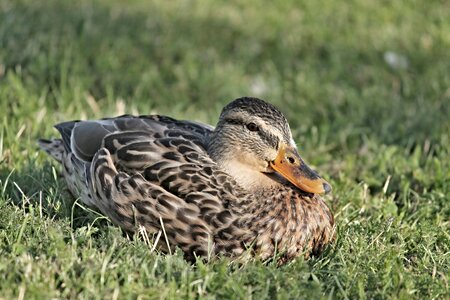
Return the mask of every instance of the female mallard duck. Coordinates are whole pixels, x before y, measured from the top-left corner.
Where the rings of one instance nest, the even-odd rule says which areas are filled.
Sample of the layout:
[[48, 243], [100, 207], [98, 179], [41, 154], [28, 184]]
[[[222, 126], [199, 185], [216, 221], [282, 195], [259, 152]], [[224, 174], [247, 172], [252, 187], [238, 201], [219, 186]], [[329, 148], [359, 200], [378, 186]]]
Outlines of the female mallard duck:
[[331, 191], [330, 185], [315, 172], [308, 167], [298, 153], [286, 118], [277, 108], [259, 99], [245, 97], [233, 101], [224, 108], [216, 127], [189, 121], [180, 121], [164, 116], [154, 115], [137, 117], [128, 115], [93, 121], [71, 121], [56, 125], [63, 139], [40, 140], [40, 146], [64, 165], [64, 175], [72, 194], [88, 205], [95, 207], [126, 231], [131, 232], [143, 227], [150, 233], [164, 232], [167, 240], [159, 244], [164, 249], [180, 247], [188, 258], [217, 254], [235, 257], [247, 252], [266, 260], [277, 253], [281, 255], [280, 262], [284, 262], [303, 254], [317, 254], [334, 238], [334, 221], [332, 213], [319, 195]]

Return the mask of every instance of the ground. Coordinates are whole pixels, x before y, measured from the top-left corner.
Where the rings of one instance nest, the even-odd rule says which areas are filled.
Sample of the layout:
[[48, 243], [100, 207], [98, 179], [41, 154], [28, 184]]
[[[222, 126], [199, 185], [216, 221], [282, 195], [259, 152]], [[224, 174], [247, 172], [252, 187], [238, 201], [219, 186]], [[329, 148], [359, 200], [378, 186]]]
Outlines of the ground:
[[[356, 299], [449, 299], [450, 231], [450, 1], [380, 1], [376, 0], [334, 1], [153, 1], [10, 1], [0, 0], [0, 299], [59, 298], [153, 298]], [[306, 260], [300, 258], [283, 267], [252, 261], [242, 264], [223, 259], [192, 264], [184, 261], [180, 253], [170, 255], [158, 254], [142, 239], [129, 240], [106, 219], [72, 199], [58, 173], [61, 168], [36, 146], [37, 138], [58, 135], [51, 125], [65, 120], [106, 117], [126, 113], [160, 113], [214, 124], [223, 105], [242, 95], [258, 96], [278, 106], [288, 117], [300, 154], [333, 185], [333, 193], [325, 198], [335, 214], [338, 227], [338, 240], [321, 256]]]

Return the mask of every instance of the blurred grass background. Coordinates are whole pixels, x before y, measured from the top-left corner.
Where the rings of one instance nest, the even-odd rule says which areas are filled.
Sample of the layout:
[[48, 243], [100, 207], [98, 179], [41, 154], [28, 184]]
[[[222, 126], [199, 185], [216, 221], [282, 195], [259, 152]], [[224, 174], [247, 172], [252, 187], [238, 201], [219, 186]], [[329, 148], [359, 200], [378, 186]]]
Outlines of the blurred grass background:
[[[374, 0], [332, 1], [112, 1], [0, 0], [0, 297], [6, 298], [137, 298], [316, 298], [445, 299], [449, 297], [450, 198], [450, 1], [378, 1]], [[189, 265], [179, 255], [167, 256], [151, 253], [143, 241], [127, 241], [117, 228], [74, 204], [48, 158], [36, 148], [36, 138], [56, 136], [52, 124], [69, 119], [98, 118], [126, 113], [143, 114], [158, 113], [215, 124], [222, 107], [230, 101], [244, 95], [260, 97], [278, 106], [287, 116], [301, 153], [334, 186], [333, 194], [326, 199], [334, 211], [339, 227], [339, 240], [324, 256], [306, 261], [299, 259], [285, 267], [265, 266], [256, 261], [242, 266], [225, 260]]]

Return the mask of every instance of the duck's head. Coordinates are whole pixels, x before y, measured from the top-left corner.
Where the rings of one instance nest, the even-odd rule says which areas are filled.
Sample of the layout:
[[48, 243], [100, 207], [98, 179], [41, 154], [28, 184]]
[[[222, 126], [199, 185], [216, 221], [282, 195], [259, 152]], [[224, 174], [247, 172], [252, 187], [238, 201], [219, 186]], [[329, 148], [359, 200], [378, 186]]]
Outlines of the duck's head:
[[262, 189], [275, 186], [282, 183], [280, 176], [287, 180], [303, 191], [313, 193], [328, 193], [332, 187], [306, 164], [297, 151], [288, 122], [284, 116], [276, 107], [257, 98], [244, 97], [235, 100], [226, 106], [221, 113], [219, 121], [210, 139], [208, 146], [208, 153], [218, 164], [223, 169], [237, 180], [242, 186], [252, 190]]

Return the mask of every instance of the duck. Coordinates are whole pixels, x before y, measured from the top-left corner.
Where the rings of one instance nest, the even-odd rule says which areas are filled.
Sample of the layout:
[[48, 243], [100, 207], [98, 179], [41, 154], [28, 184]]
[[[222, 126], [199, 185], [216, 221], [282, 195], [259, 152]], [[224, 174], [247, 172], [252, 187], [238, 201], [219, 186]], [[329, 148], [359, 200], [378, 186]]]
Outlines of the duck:
[[261, 99], [250, 97], [241, 97], [224, 106], [216, 127], [195, 121], [179, 120], [164, 115], [125, 115], [97, 120], [69, 121], [54, 125], [62, 137], [38, 140], [40, 147], [60, 163], [70, 193], [86, 205], [99, 211], [127, 233], [135, 233], [142, 230], [153, 236], [163, 233], [163, 237], [157, 241], [158, 248], [165, 252], [172, 252], [179, 247], [187, 260], [223, 256], [235, 259], [246, 256], [255, 257], [267, 261], [275, 258], [280, 265], [302, 256], [320, 255], [336, 238], [333, 214], [321, 195], [331, 192], [331, 185], [308, 166], [299, 153], [286, 118], [275, 106]]

